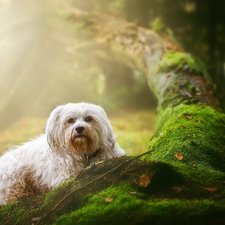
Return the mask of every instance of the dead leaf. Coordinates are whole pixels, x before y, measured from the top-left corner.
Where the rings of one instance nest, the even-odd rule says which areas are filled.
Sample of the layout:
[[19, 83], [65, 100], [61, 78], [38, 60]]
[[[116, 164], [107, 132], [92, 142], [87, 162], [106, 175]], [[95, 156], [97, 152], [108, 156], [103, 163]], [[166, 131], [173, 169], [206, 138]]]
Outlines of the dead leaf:
[[138, 192], [130, 192], [127, 194], [134, 195]]
[[35, 217], [37, 218], [32, 218], [32, 221], [38, 221], [42, 218], [40, 217]]
[[148, 176], [145, 174], [143, 174], [140, 178], [139, 183], [139, 187], [147, 187], [150, 182], [150, 180], [149, 176]]
[[179, 160], [183, 160], [183, 155], [181, 155], [178, 151], [175, 156], [177, 160], [178, 159]]
[[186, 113], [183, 113], [182, 116], [186, 118], [191, 119], [193, 118], [193, 116]]
[[163, 201], [168, 201], [170, 199], [165, 198], [163, 199], [161, 200]]
[[217, 195], [213, 195], [213, 197], [218, 198], [222, 196]]
[[113, 198], [109, 197], [104, 200], [107, 202], [112, 202], [113, 200]]
[[203, 188], [206, 190], [210, 192], [214, 192], [218, 190], [218, 188], [212, 188], [208, 187], [210, 188]]

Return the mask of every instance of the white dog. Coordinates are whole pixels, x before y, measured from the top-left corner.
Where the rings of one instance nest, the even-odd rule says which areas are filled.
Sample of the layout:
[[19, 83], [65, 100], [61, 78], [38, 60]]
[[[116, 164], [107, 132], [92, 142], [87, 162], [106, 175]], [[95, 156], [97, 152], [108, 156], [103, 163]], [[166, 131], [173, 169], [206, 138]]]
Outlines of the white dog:
[[46, 127], [46, 132], [38, 138], [24, 144], [8, 151], [0, 157], [0, 205], [3, 205], [29, 192], [44, 192], [57, 186], [65, 180], [75, 176], [82, 170], [86, 168], [90, 163], [102, 160], [126, 155], [125, 151], [121, 149], [115, 139], [111, 125], [104, 110], [99, 106], [93, 104], [83, 103], [76, 104], [70, 103], [68, 104], [59, 106], [53, 110], [48, 119]]

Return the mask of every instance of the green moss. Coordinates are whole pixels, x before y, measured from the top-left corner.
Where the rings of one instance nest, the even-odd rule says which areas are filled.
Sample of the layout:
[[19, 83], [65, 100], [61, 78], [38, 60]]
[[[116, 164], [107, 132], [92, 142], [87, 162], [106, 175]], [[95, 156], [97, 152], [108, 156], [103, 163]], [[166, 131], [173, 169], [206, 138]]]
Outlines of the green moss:
[[[172, 222], [176, 224], [182, 221], [182, 224], [190, 224], [190, 222], [197, 222], [200, 224], [204, 224], [210, 220], [223, 216], [225, 207], [224, 205], [224, 201], [216, 202], [209, 200], [190, 200], [158, 199], [150, 200], [142, 199], [142, 196], [128, 194], [132, 190], [131, 186], [123, 186], [117, 187], [111, 187], [90, 198], [89, 202], [82, 208], [78, 210], [60, 217], [53, 223], [54, 225], [61, 224], [59, 225], [66, 224], [66, 225], [73, 224], [81, 225], [92, 224], [134, 224], [151, 222], [155, 224], [168, 224]], [[107, 202], [105, 199], [109, 197], [113, 198], [111, 202]]]
[[[159, 115], [156, 130], [149, 144], [150, 148], [157, 150], [151, 155], [151, 160], [158, 160], [176, 164], [179, 165], [185, 164], [195, 166], [200, 169], [204, 169], [225, 172], [225, 115], [216, 111], [210, 107], [198, 105], [190, 105], [188, 106], [183, 104], [173, 109], [170, 106]], [[184, 156], [184, 159], [180, 161], [175, 158], [177, 152]]]
[[201, 62], [195, 59], [189, 54], [183, 52], [167, 51], [164, 56], [162, 61], [159, 66], [160, 72], [167, 72], [173, 70], [181, 69], [196, 73], [201, 74], [208, 80], [212, 83], [209, 75], [206, 68], [205, 67]]
[[9, 212], [10, 214], [15, 207], [15, 203], [17, 202], [13, 201], [15, 202], [10, 203], [5, 206], [1, 208], [0, 209], [0, 220], [5, 217]]
[[57, 201], [59, 197], [59, 195], [62, 195], [62, 190], [64, 189], [73, 182], [74, 185], [75, 183], [75, 178], [70, 178], [72, 179], [67, 180], [52, 190], [49, 190], [45, 196], [45, 199], [42, 207], [44, 207], [55, 201]]

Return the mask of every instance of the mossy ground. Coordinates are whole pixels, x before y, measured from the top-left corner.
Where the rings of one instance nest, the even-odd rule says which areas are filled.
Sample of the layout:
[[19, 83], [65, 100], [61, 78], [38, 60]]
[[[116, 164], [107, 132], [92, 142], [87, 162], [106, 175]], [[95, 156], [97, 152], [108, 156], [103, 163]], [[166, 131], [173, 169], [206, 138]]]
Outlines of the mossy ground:
[[[63, 224], [69, 225], [72, 224], [80, 224], [84, 225], [89, 224], [147, 224], [151, 223], [156, 224], [180, 224], [182, 221], [182, 224], [211, 224], [214, 222], [220, 221], [224, 219], [224, 215], [223, 213], [225, 209], [224, 201], [219, 202], [215, 202], [211, 200], [186, 200], [154, 198], [142, 193], [132, 194], [134, 191], [130, 185], [122, 185], [119, 187], [111, 187], [91, 197], [86, 205], [82, 208], [78, 210], [60, 217], [53, 223], [54, 225]], [[107, 202], [107, 198], [111, 197], [111, 202]]]

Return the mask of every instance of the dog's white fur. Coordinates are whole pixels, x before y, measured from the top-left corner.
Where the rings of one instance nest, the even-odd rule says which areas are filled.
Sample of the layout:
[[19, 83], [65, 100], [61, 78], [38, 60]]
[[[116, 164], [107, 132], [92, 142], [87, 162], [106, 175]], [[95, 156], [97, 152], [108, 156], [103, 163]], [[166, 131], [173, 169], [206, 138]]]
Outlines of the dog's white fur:
[[[126, 155], [125, 151], [121, 149], [115, 139], [111, 125], [104, 110], [99, 106], [93, 104], [83, 103], [76, 104], [70, 103], [68, 104], [59, 106], [52, 111], [47, 121], [45, 133], [39, 137], [13, 149], [8, 150], [5, 154], [0, 157], [0, 205], [3, 205], [31, 191], [39, 191], [44, 192], [57, 186], [65, 180], [75, 176], [82, 170], [86, 168], [88, 164], [105, 159], [122, 156]], [[83, 127], [83, 132], [77, 131], [77, 127]]]

